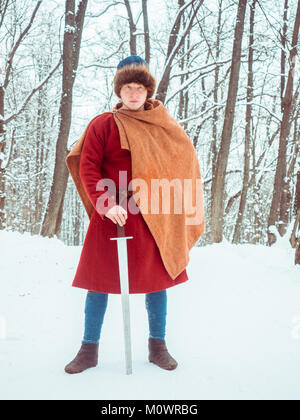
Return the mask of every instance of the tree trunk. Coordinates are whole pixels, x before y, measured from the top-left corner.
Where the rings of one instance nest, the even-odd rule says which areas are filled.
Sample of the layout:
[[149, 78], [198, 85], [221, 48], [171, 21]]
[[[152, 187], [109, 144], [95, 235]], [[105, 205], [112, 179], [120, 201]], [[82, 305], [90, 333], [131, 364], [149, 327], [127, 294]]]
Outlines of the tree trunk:
[[[6, 227], [5, 206], [5, 172], [4, 162], [5, 140], [5, 135], [4, 124], [0, 119], [0, 230], [2, 230]], [[3, 86], [0, 85], [0, 118], [4, 117], [4, 91]]]
[[65, 159], [67, 154], [67, 143], [71, 124], [72, 102], [72, 93], [78, 64], [81, 38], [87, 0], [82, 0], [79, 4], [75, 20], [74, 10], [75, 8], [75, 0], [66, 0], [65, 27], [63, 50], [63, 69], [62, 92], [61, 102], [59, 111], [60, 117], [60, 124], [58, 138], [56, 146], [56, 156], [53, 180], [48, 203], [41, 230], [41, 235], [50, 237], [59, 234], [62, 217], [63, 204], [68, 178], [68, 170], [65, 163]]
[[287, 178], [291, 178], [295, 172], [295, 166], [297, 162], [299, 151], [300, 153], [300, 132], [298, 124], [298, 122], [300, 115], [300, 109], [299, 107], [294, 121], [294, 128], [293, 141], [290, 154], [292, 156], [289, 167], [287, 173]]
[[[273, 225], [278, 224], [278, 230], [281, 236], [285, 233], [288, 219], [286, 204], [288, 196], [288, 192], [286, 176], [286, 155], [287, 143], [290, 131], [292, 116], [296, 105], [293, 102], [293, 83], [295, 67], [295, 60], [297, 52], [296, 48], [299, 34], [300, 16], [300, 1], [299, 1], [294, 25], [290, 55], [290, 67], [284, 95], [282, 103], [283, 114], [280, 129], [279, 149], [275, 175], [274, 180], [274, 185], [272, 201], [268, 221], [268, 228]], [[268, 244], [271, 245], [276, 241], [275, 235], [268, 230]]]
[[213, 179], [212, 192], [211, 223], [211, 243], [217, 242], [221, 242], [223, 238], [224, 196], [226, 171], [231, 140], [234, 117], [234, 113], [236, 101], [238, 86], [241, 57], [241, 49], [247, 0], [239, 0], [233, 47], [231, 70], [225, 114], [221, 140], [220, 150], [218, 155], [215, 179]]
[[284, 91], [286, 79], [285, 73], [286, 55], [287, 32], [288, 12], [288, 0], [284, 0], [284, 10], [283, 23], [283, 27], [281, 37], [281, 46], [282, 44], [281, 53], [281, 79], [280, 94], [281, 100], [282, 112], [284, 111], [283, 107], [283, 103]]
[[[42, 158], [43, 154], [43, 149], [45, 146], [45, 137], [44, 133], [45, 129], [45, 112], [42, 105], [44, 97], [44, 92], [41, 88], [38, 93], [37, 104], [37, 125], [36, 132], [35, 155], [35, 172], [40, 175], [35, 177], [34, 184], [34, 197], [35, 203], [34, 220], [34, 224], [31, 229], [32, 234], [38, 234], [40, 231], [40, 226], [42, 218], [43, 202], [43, 176], [42, 174], [43, 162]], [[42, 70], [39, 64], [39, 79], [42, 80]]]
[[295, 254], [295, 264], [300, 264], [300, 210], [298, 210], [297, 217], [295, 223], [295, 228], [299, 236], [298, 236], [296, 245]]
[[73, 206], [74, 218], [74, 240], [73, 244], [76, 246], [80, 246], [80, 238], [81, 216], [81, 211], [82, 207], [76, 190], [73, 188], [73, 195], [74, 197], [72, 201], [74, 202]]
[[297, 175], [297, 179], [295, 195], [294, 208], [294, 212], [296, 216], [294, 225], [292, 233], [290, 238], [290, 242], [292, 247], [295, 248], [295, 264], [300, 264], [300, 170]]
[[[217, 126], [218, 122], [218, 109], [216, 106], [213, 111], [212, 128], [211, 156], [212, 168], [212, 178], [214, 179], [216, 171], [217, 154], [218, 134]], [[218, 19], [217, 34], [215, 50], [216, 50], [216, 55], [215, 59], [217, 63], [219, 61], [220, 53], [221, 26], [222, 20], [222, 0], [219, 1]], [[218, 96], [219, 76], [220, 68], [218, 65], [215, 67], [214, 82], [214, 88], [213, 95], [215, 104], [218, 104]], [[212, 190], [211, 193], [212, 196]]]
[[130, 53], [131, 55], [135, 55], [137, 54], [136, 41], [136, 36], [135, 34], [136, 30], [136, 26], [133, 20], [133, 17], [130, 5], [129, 0], [124, 0], [125, 5], [127, 10], [129, 27], [130, 37]]
[[[185, 105], [186, 95], [182, 89], [179, 93], [179, 98], [178, 109], [177, 118], [180, 120], [185, 118], [185, 114], [184, 113], [185, 109]], [[185, 52], [186, 48], [188, 51], [189, 46], [187, 49], [184, 41], [182, 48], [180, 52], [183, 57], [180, 61], [179, 63], [179, 67], [180, 71], [183, 71], [185, 67], [187, 67], [186, 63], [188, 63], [188, 56], [184, 57]], [[180, 76], [180, 84], [183, 85], [185, 81], [188, 76], [184, 74]], [[179, 10], [184, 4], [184, 0], [178, 0], [178, 2]], [[187, 126], [187, 122], [182, 125], [182, 129], [186, 130]], [[185, 18], [183, 14], [183, 25], [185, 25]]]
[[245, 135], [244, 162], [243, 183], [237, 219], [233, 236], [232, 243], [239, 243], [241, 234], [242, 223], [245, 209], [247, 196], [249, 179], [250, 159], [250, 148], [251, 134], [252, 112], [253, 90], [253, 56], [254, 34], [254, 20], [256, 0], [253, 1], [250, 7], [250, 28], [249, 43], [248, 66], [248, 73], [247, 96], [246, 116]]
[[150, 41], [149, 26], [148, 17], [147, 4], [147, 0], [142, 0], [143, 19], [144, 27], [144, 33], [145, 53], [145, 60], [149, 65], [150, 61]]

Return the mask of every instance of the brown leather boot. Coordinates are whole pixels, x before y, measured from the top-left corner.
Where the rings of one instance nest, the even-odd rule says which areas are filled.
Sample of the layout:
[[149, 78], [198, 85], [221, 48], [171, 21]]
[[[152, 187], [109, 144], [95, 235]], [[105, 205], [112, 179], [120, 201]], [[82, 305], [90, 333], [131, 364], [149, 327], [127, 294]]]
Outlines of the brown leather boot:
[[88, 368], [97, 366], [98, 360], [98, 352], [99, 344], [82, 344], [81, 347], [76, 356], [70, 363], [65, 366], [65, 372], [71, 374], [80, 373]]
[[157, 365], [163, 369], [170, 370], [172, 370], [176, 368], [178, 364], [174, 358], [170, 355], [167, 349], [165, 341], [162, 340], [149, 338], [148, 349], [149, 347], [149, 362], [151, 362]]

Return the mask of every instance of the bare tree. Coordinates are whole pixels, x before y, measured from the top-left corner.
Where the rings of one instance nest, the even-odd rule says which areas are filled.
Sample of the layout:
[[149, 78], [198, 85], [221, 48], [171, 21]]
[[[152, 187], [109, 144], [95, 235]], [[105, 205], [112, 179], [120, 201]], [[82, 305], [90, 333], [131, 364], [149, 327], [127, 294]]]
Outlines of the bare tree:
[[240, 242], [241, 227], [245, 209], [247, 196], [249, 179], [250, 161], [250, 148], [251, 134], [252, 112], [253, 90], [253, 56], [254, 34], [254, 20], [256, 0], [253, 0], [250, 6], [250, 18], [249, 41], [248, 66], [247, 100], [246, 113], [245, 138], [244, 159], [244, 165], [243, 182], [240, 201], [237, 220], [235, 226], [232, 243], [236, 243]]
[[286, 56], [287, 40], [288, 18], [288, 0], [284, 0], [283, 26], [281, 36], [281, 83], [280, 88], [281, 106], [282, 112], [284, 111], [283, 104], [284, 90], [286, 81], [286, 77], [285, 73], [286, 69]]
[[[191, 0], [179, 8], [170, 32], [166, 56], [163, 74], [159, 83], [156, 94], [156, 98], [164, 103], [165, 101], [168, 88], [169, 84], [173, 61], [177, 55], [184, 42], [185, 38], [190, 31], [199, 9], [203, 3], [204, 0]], [[183, 14], [188, 7], [192, 7], [193, 11], [189, 21], [184, 28], [180, 35], [180, 31], [182, 20]], [[193, 6], [196, 2], [196, 6], [194, 9]]]
[[[3, 120], [0, 120], [0, 229], [2, 230], [6, 227], [5, 214], [5, 168], [3, 164], [4, 160], [5, 142], [5, 134]], [[3, 86], [0, 84], [0, 119], [4, 114], [4, 95], [5, 91]]]
[[[217, 151], [217, 143], [218, 135], [217, 131], [218, 117], [218, 109], [216, 106], [213, 111], [212, 126], [212, 133], [211, 152], [212, 174], [212, 178], [214, 178], [216, 173]], [[223, 0], [219, 0], [218, 5], [218, 19], [215, 49], [216, 62], [219, 62], [220, 52], [221, 33], [222, 27], [222, 8]], [[214, 71], [214, 89], [213, 93], [214, 103], [217, 105], [218, 101], [219, 79], [220, 67], [221, 66], [217, 65]]]
[[[188, 89], [183, 89], [179, 92], [178, 115], [178, 120], [185, 120], [188, 116], [188, 102], [189, 100]], [[190, 32], [186, 37], [183, 43], [182, 47], [180, 51], [182, 58], [179, 63], [179, 67], [182, 73], [185, 68], [188, 68], [190, 56], [189, 52], [190, 44]], [[180, 83], [182, 87], [188, 78], [188, 74], [181, 74], [180, 79]], [[180, 9], [184, 4], [184, 0], [178, 0], [178, 5]], [[186, 18], [184, 14], [182, 20], [184, 27], [186, 24]], [[188, 125], [185, 121], [182, 125], [186, 131]]]
[[63, 66], [62, 93], [59, 113], [60, 117], [60, 124], [56, 148], [56, 154], [53, 180], [49, 198], [41, 230], [41, 235], [50, 237], [59, 234], [61, 225], [64, 197], [67, 185], [68, 175], [68, 170], [65, 164], [65, 160], [67, 153], [67, 144], [71, 123], [72, 101], [72, 93], [78, 65], [81, 39], [84, 19], [87, 4], [87, 0], [81, 0], [78, 5], [76, 16], [75, 15], [75, 0], [66, 0], [65, 7], [65, 26], [63, 48]]
[[[28, 34], [35, 18], [42, 1], [38, 1], [25, 28], [20, 33], [18, 37], [14, 42], [10, 51], [5, 65], [3, 81], [0, 85], [0, 230], [6, 228], [5, 201], [5, 178], [7, 161], [5, 163], [6, 138], [5, 137], [5, 125], [18, 115], [22, 111], [29, 100], [38, 89], [38, 88], [29, 95], [26, 102], [17, 113], [8, 119], [5, 119], [5, 93], [10, 81], [13, 63], [16, 53], [18, 49]], [[0, 6], [0, 28], [5, 22], [5, 16], [12, 1], [6, 0], [5, 2], [1, 2]]]
[[[290, 66], [284, 94], [282, 101], [282, 108], [283, 112], [280, 130], [279, 148], [274, 183], [272, 201], [268, 221], [268, 227], [272, 226], [277, 222], [279, 232], [282, 236], [285, 233], [287, 224], [287, 210], [286, 201], [289, 193], [288, 189], [288, 185], [285, 179], [286, 175], [286, 159], [287, 141], [290, 131], [291, 124], [296, 103], [295, 96], [298, 93], [293, 91], [295, 68], [295, 62], [297, 51], [297, 46], [299, 34], [300, 18], [300, 2], [299, 0], [294, 24], [291, 47], [289, 57], [289, 64]], [[268, 230], [268, 244], [271, 245], [276, 241], [276, 236]]]
[[247, 0], [239, 0], [233, 46], [232, 61], [230, 79], [228, 89], [227, 103], [226, 104], [223, 128], [220, 148], [217, 161], [215, 178], [213, 179], [212, 192], [211, 221], [211, 242], [221, 242], [223, 237], [224, 190], [225, 186], [226, 171], [231, 141], [233, 124], [235, 113], [235, 107], [238, 88], [240, 66], [241, 60], [241, 48], [244, 28], [244, 24]]
[[131, 7], [129, 1], [130, 0], [124, 0], [124, 3], [127, 11], [129, 27], [130, 39], [129, 43], [130, 45], [130, 53], [131, 55], [135, 55], [137, 54], [136, 49], [136, 33], [135, 35], [136, 30], [136, 26], [134, 22]]
[[300, 170], [297, 174], [297, 179], [295, 195], [294, 210], [294, 212], [296, 216], [292, 232], [290, 239], [290, 242], [293, 248], [295, 248], [295, 264], [300, 264]]
[[150, 37], [149, 26], [148, 15], [147, 4], [147, 0], [142, 0], [143, 21], [144, 25], [144, 33], [145, 53], [145, 60], [149, 65], [150, 61]]

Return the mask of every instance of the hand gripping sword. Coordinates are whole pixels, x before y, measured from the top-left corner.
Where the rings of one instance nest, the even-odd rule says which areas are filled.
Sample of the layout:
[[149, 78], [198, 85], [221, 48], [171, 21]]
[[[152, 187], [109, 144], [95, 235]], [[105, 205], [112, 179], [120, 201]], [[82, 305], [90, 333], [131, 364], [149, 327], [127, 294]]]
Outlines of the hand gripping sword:
[[114, 238], [110, 238], [110, 240], [117, 240], [118, 258], [120, 279], [121, 295], [122, 306], [123, 320], [124, 340], [125, 346], [125, 355], [126, 373], [127, 375], [132, 374], [132, 363], [131, 340], [130, 315], [129, 294], [128, 268], [127, 253], [127, 239], [132, 239], [132, 236], [125, 236], [125, 231], [124, 226], [117, 225], [117, 231], [118, 237]]

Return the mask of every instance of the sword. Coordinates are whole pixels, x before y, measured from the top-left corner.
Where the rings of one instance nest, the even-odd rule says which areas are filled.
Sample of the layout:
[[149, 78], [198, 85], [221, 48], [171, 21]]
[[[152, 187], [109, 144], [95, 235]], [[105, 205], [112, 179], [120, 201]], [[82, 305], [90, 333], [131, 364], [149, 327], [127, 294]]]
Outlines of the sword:
[[132, 364], [131, 341], [130, 314], [129, 297], [128, 265], [127, 256], [127, 239], [132, 239], [132, 236], [125, 236], [125, 231], [124, 226], [117, 225], [117, 230], [118, 238], [110, 238], [110, 240], [117, 240], [118, 258], [120, 279], [121, 293], [123, 320], [124, 340], [125, 346], [125, 354], [126, 374], [132, 374]]

